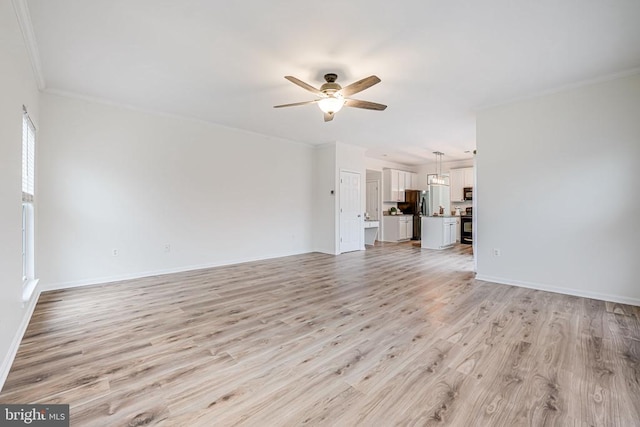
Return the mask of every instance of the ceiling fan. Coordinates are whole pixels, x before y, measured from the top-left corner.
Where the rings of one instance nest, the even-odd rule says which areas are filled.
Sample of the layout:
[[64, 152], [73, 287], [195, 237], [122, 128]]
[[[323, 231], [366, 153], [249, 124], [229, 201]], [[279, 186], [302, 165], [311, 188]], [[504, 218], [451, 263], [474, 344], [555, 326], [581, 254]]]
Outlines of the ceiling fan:
[[370, 76], [353, 83], [343, 88], [336, 82], [338, 75], [333, 73], [329, 73], [324, 75], [326, 82], [318, 89], [292, 76], [285, 76], [285, 79], [320, 97], [314, 100], [274, 106], [274, 108], [278, 108], [303, 105], [317, 103], [324, 114], [324, 122], [333, 120], [334, 115], [344, 106], [351, 107], [382, 111], [386, 109], [387, 105], [366, 101], [347, 98], [382, 81], [375, 75]]

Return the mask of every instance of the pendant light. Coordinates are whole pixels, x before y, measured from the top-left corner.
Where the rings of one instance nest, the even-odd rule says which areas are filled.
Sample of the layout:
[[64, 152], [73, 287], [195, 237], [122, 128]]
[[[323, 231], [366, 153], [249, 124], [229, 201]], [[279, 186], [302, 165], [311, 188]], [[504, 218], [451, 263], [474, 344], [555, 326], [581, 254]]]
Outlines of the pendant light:
[[435, 176], [431, 176], [431, 184], [447, 184], [446, 180], [444, 176], [442, 176], [442, 157], [444, 153], [437, 151], [432, 153], [436, 156], [435, 168], [436, 170]]

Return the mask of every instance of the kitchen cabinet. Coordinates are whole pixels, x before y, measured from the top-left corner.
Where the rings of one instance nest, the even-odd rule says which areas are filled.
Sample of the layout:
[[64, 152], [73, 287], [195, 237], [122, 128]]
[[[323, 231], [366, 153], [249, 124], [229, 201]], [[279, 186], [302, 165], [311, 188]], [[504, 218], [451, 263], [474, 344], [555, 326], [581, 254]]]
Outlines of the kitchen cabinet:
[[401, 171], [392, 169], [383, 169], [383, 202], [404, 202], [405, 198], [404, 189], [404, 171], [401, 176]]
[[405, 185], [406, 189], [411, 190], [418, 190], [418, 174], [416, 173], [410, 172], [406, 172], [405, 181]]
[[400, 171], [401, 182], [402, 184], [402, 176], [404, 179], [403, 183], [404, 182], [403, 186], [404, 190], [415, 190], [418, 188], [418, 184], [417, 173], [410, 172]]
[[450, 169], [450, 189], [451, 193], [450, 196], [451, 202], [464, 202], [464, 194], [463, 192], [465, 187], [474, 187], [474, 167], [468, 167], [466, 168]]
[[410, 172], [393, 169], [383, 169], [383, 202], [405, 202], [405, 190], [413, 190], [418, 189], [418, 178], [417, 173]]
[[[457, 232], [456, 232], [458, 220], [452, 218], [447, 221], [449, 222], [445, 221], [444, 226], [444, 230], [443, 230], [445, 234], [444, 239], [444, 245], [448, 246], [456, 243]], [[448, 231], [448, 236], [446, 235]]]
[[391, 242], [397, 242], [411, 239], [413, 235], [413, 215], [388, 215], [383, 217], [383, 224], [382, 241]]
[[461, 243], [461, 219], [460, 217], [456, 217], [456, 237], [455, 241], [459, 243], [460, 241]]
[[459, 218], [453, 217], [422, 217], [422, 224], [421, 247], [431, 249], [444, 249], [453, 245], [456, 241], [456, 225]]
[[397, 171], [399, 176], [398, 181], [398, 186], [399, 192], [405, 193], [403, 192], [407, 189], [406, 185], [407, 177], [407, 172], [401, 171]]
[[406, 215], [401, 218], [399, 223], [399, 227], [400, 239], [398, 240], [410, 240], [413, 236], [413, 215]]

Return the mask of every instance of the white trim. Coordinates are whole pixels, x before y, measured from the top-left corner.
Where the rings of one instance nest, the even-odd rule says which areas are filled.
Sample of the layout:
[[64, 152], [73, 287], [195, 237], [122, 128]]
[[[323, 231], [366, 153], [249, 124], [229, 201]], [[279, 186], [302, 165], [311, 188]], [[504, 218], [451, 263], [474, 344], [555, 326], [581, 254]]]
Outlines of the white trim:
[[36, 289], [39, 279], [32, 279], [26, 281], [23, 286], [22, 300], [24, 304], [25, 303], [28, 302], [31, 298], [33, 294]]
[[103, 284], [128, 280], [138, 279], [162, 275], [186, 272], [238, 264], [284, 257], [312, 253], [318, 251], [299, 251], [301, 252], [284, 253], [266, 257], [259, 257], [231, 260], [215, 263], [196, 265], [167, 269], [102, 277], [98, 278], [58, 283], [46, 284], [40, 286], [38, 291], [42, 292]]
[[40, 295], [39, 290], [36, 294], [35, 298], [31, 298], [28, 302], [28, 305], [24, 311], [23, 317], [6, 354], [5, 357], [0, 366], [0, 391], [2, 390], [20, 345], [30, 321]]
[[191, 116], [140, 107], [133, 105], [110, 100], [105, 98], [79, 94], [75, 92], [49, 88], [42, 91], [45, 93], [71, 99], [112, 107], [133, 111], [146, 114], [179, 120], [185, 120], [210, 126], [214, 126], [225, 129], [279, 141], [314, 147], [319, 145], [307, 142], [294, 140], [262, 133], [245, 129], [239, 128]]
[[514, 286], [545, 291], [580, 297], [631, 305], [640, 306], [640, 299], [625, 296], [601, 293], [572, 288], [568, 288], [522, 281], [508, 279], [490, 276], [486, 276], [478, 274], [475, 278], [478, 280]]
[[627, 70], [606, 75], [590, 79], [583, 80], [576, 82], [556, 87], [538, 91], [532, 94], [510, 98], [506, 100], [499, 101], [495, 103], [482, 105], [473, 108], [472, 111], [477, 112], [488, 109], [507, 105], [518, 102], [530, 100], [544, 96], [550, 95], [582, 87], [619, 79], [631, 76], [636, 74], [640, 74], [640, 67]]
[[46, 86], [40, 58], [40, 56], [35, 34], [26, 0], [12, 0], [15, 13], [21, 30], [36, 82], [39, 90], [45, 90]]

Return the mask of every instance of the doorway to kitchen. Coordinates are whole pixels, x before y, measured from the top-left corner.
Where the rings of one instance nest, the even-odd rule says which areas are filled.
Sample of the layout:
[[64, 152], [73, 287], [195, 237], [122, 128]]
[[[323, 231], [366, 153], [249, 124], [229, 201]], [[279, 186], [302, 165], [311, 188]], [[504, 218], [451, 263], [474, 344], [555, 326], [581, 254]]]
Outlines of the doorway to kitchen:
[[372, 181], [367, 179], [366, 186], [366, 212], [368, 215], [370, 220], [380, 220], [379, 211], [379, 180]]
[[361, 203], [361, 196], [360, 173], [340, 171], [340, 208], [340, 252], [343, 253], [362, 249], [363, 233], [364, 233]]

